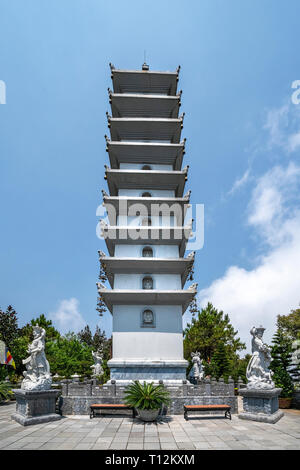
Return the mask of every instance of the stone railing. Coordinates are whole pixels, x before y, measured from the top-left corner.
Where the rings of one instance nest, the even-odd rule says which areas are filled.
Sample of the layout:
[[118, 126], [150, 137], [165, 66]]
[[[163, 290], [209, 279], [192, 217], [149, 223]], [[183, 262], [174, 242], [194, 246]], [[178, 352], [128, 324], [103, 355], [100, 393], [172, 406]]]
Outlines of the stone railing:
[[[66, 415], [79, 414], [89, 414], [89, 408], [92, 403], [123, 403], [126, 386], [118, 385], [113, 381], [109, 384], [99, 385], [96, 380], [85, 379], [80, 383], [78, 378], [66, 379], [61, 382], [61, 390], [60, 405], [62, 414]], [[216, 380], [212, 379], [206, 379], [198, 384], [193, 385], [184, 380], [182, 384], [171, 385], [167, 384], [165, 386], [170, 393], [171, 403], [169, 407], [164, 411], [170, 414], [183, 414], [183, 404], [193, 405], [194, 404], [229, 404], [232, 408], [232, 413], [237, 413], [237, 398], [234, 391], [235, 385], [233, 380], [230, 377], [227, 384], [223, 379]]]

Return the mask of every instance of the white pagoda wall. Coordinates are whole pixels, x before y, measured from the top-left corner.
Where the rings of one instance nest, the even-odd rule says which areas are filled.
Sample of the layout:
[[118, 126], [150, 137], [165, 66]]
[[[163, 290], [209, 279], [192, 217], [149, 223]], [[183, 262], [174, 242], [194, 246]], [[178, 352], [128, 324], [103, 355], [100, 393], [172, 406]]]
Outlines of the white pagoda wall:
[[[160, 360], [167, 361], [178, 360], [182, 360], [183, 356], [182, 310], [181, 306], [149, 305], [145, 306], [137, 305], [115, 305], [113, 308], [113, 358], [117, 360], [135, 360], [139, 361]], [[142, 311], [148, 306], [155, 314], [155, 328], [145, 328], [141, 326], [141, 317]]]

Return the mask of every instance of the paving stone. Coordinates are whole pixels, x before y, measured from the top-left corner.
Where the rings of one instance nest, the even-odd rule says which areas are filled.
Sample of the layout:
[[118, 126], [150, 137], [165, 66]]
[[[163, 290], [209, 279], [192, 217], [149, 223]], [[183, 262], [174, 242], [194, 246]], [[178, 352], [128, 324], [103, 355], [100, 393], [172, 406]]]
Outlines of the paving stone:
[[68, 450], [75, 449], [81, 450], [93, 449], [97, 450], [106, 449], [128, 449], [165, 450], [228, 449], [269, 450], [273, 449], [300, 450], [300, 412], [293, 410], [293, 414], [286, 412], [284, 417], [274, 425], [252, 422], [242, 422], [234, 415], [232, 421], [222, 419], [197, 420], [186, 422], [183, 417], [177, 415], [165, 418], [157, 423], [144, 423], [136, 419], [114, 417], [89, 420], [89, 416], [71, 416], [56, 423], [46, 423], [25, 428], [11, 420], [10, 416], [15, 408], [15, 404], [10, 404], [4, 408], [0, 407], [0, 449], [5, 450], [29, 449], [33, 450], [52, 449]]

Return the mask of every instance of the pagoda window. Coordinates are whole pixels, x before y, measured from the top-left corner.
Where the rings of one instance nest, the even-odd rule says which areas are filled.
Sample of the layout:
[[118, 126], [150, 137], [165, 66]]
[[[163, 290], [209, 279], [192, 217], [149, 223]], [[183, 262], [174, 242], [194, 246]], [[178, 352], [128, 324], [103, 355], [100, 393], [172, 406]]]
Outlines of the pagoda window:
[[151, 193], [149, 192], [144, 192], [143, 194], [142, 192], [142, 197], [152, 197]]
[[149, 246], [147, 246], [143, 248], [142, 252], [142, 256], [145, 257], [153, 257], [153, 251], [151, 247]]
[[144, 290], [152, 290], [153, 288], [153, 281], [152, 277], [148, 276], [143, 278], [142, 285]]
[[154, 313], [153, 311], [149, 309], [145, 309], [142, 313], [141, 324], [142, 327], [155, 327], [155, 320]]
[[150, 165], [143, 165], [142, 168], [142, 170], [146, 170], [144, 171], [151, 170], [152, 169]]

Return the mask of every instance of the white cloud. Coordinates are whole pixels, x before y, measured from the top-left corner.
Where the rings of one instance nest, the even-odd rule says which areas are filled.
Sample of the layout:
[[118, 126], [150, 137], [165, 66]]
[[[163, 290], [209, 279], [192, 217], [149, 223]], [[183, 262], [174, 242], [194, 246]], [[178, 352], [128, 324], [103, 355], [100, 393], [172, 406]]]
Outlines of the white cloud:
[[292, 308], [297, 308], [300, 301], [300, 278], [299, 274], [300, 258], [300, 212], [299, 208], [300, 190], [300, 167], [291, 162], [286, 168], [278, 166], [269, 171], [258, 180], [252, 194], [247, 213], [247, 222], [255, 231], [266, 248], [266, 254], [257, 258], [257, 265], [253, 270], [247, 270], [238, 266], [230, 266], [223, 276], [215, 281], [208, 287], [199, 292], [200, 307], [205, 306], [209, 300], [216, 308], [221, 309], [229, 315], [234, 327], [238, 329], [241, 339], [247, 343], [249, 352], [250, 335], [249, 331], [251, 327], [261, 324], [266, 328], [265, 340], [270, 342], [275, 329], [276, 315], [281, 314], [288, 314]]
[[248, 168], [242, 176], [241, 178], [236, 179], [232, 187], [228, 193], [230, 195], [232, 195], [243, 186], [248, 182], [250, 174], [250, 168]]
[[79, 300], [75, 298], [71, 298], [60, 301], [58, 308], [55, 312], [50, 312], [49, 316], [53, 321], [54, 325], [58, 328], [60, 332], [65, 333], [72, 331], [77, 332], [81, 330], [86, 324], [86, 323], [79, 311]]
[[264, 124], [264, 129], [268, 132], [267, 145], [268, 150], [271, 150], [277, 147], [281, 148], [288, 155], [296, 151], [300, 146], [300, 105], [292, 104], [289, 99], [288, 102], [279, 108], [275, 108], [268, 111], [265, 126]]
[[293, 134], [288, 137], [288, 151], [290, 152], [294, 152], [299, 146], [300, 148], [300, 131]]

